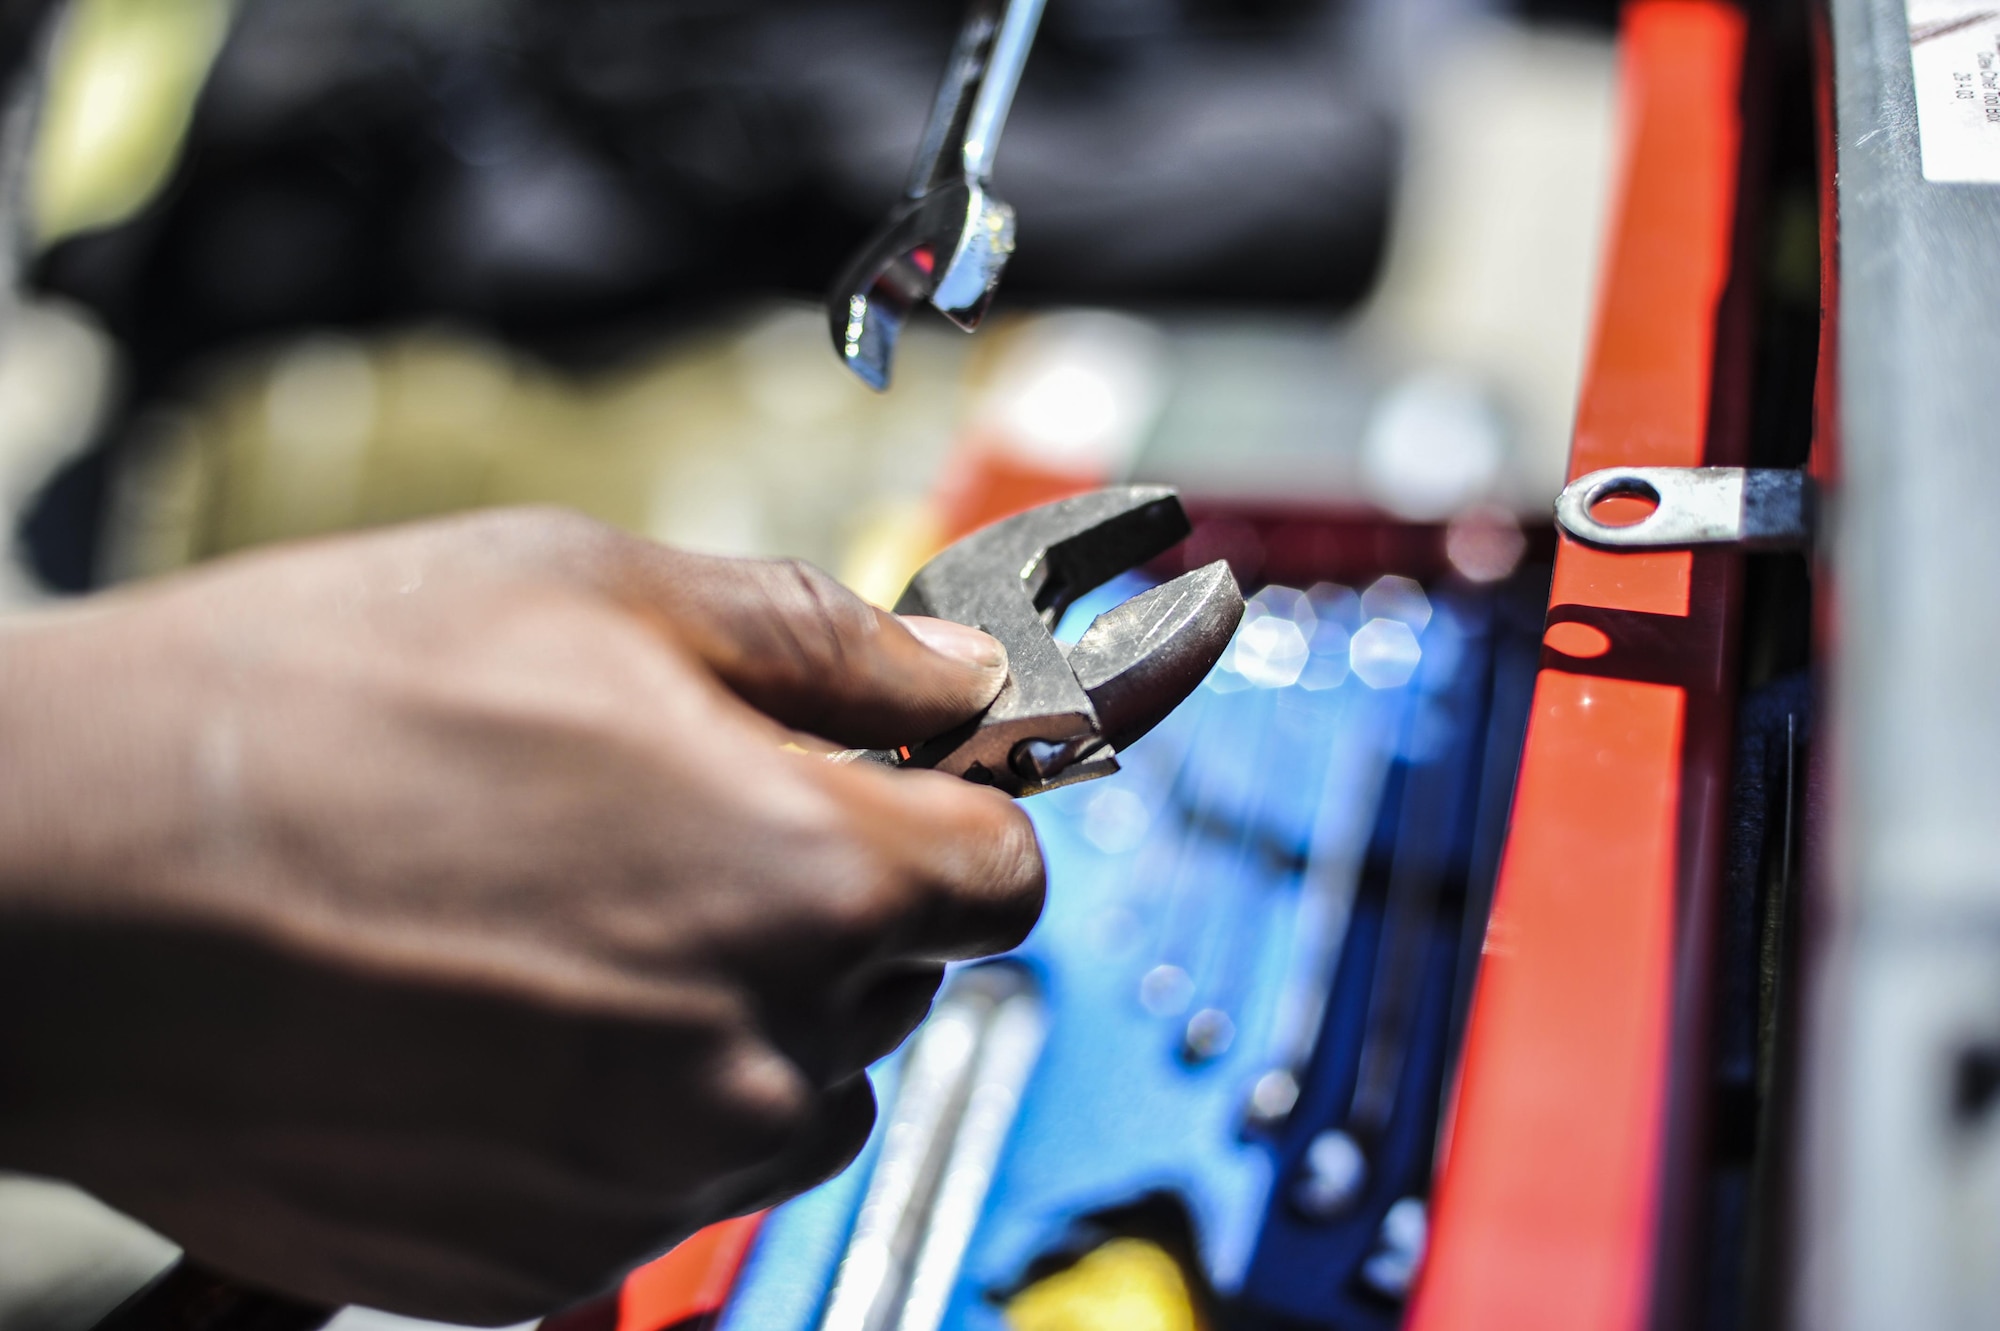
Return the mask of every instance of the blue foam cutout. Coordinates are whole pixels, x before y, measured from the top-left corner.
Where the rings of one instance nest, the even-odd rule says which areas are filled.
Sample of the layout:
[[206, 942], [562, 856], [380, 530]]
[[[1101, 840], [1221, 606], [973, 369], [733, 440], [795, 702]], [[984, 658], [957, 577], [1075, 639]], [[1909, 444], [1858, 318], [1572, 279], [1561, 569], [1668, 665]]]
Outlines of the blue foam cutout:
[[[1050, 1025], [943, 1323], [953, 1331], [1004, 1331], [994, 1293], [1014, 1286], [1032, 1261], [1059, 1245], [1075, 1219], [1165, 1189], [1187, 1204], [1206, 1277], [1220, 1293], [1332, 1327], [1376, 1327], [1386, 1306], [1354, 1302], [1338, 1285], [1365, 1255], [1368, 1215], [1330, 1235], [1285, 1215], [1277, 1182], [1295, 1164], [1301, 1145], [1244, 1131], [1249, 1089], [1274, 1064], [1280, 991], [1293, 960], [1304, 863], [1337, 864], [1358, 881], [1377, 829], [1390, 771], [1414, 761], [1464, 762], [1481, 719], [1463, 703], [1469, 671], [1485, 671], [1488, 645], [1475, 613], [1441, 602], [1423, 635], [1424, 657], [1409, 687], [1374, 691], [1352, 678], [1333, 688], [1205, 687], [1126, 755], [1120, 774], [1028, 801], [1049, 865], [1048, 908], [1017, 956], [1042, 978]], [[874, 1142], [844, 1174], [777, 1210], [763, 1229], [721, 1326], [724, 1331], [810, 1331], [817, 1321], [877, 1147]], [[1358, 897], [1299, 1120], [1331, 1114], [1358, 1043], [1380, 904]], [[1426, 1033], [1406, 1075], [1421, 1081], [1441, 1075], [1454, 940], [1441, 922], [1425, 981]], [[1187, 1015], [1208, 1006], [1228, 1013], [1236, 1034], [1225, 1053], [1197, 1065], [1181, 1056]], [[1184, 1011], [1153, 1013], [1141, 1000], [1141, 978], [1159, 965], [1181, 966], [1191, 981]], [[1065, 614], [1057, 636], [1072, 642], [1094, 617], [1147, 585], [1129, 575], [1082, 599]], [[1397, 1138], [1402, 1174], [1427, 1167], [1432, 1116], [1416, 1115]], [[886, 1105], [893, 1080], [878, 1069], [878, 1092]], [[1135, 807], [1146, 817], [1144, 836], [1131, 837]], [[1395, 1199], [1369, 1199], [1370, 1216]], [[1291, 1280], [1289, 1266], [1320, 1266]]]

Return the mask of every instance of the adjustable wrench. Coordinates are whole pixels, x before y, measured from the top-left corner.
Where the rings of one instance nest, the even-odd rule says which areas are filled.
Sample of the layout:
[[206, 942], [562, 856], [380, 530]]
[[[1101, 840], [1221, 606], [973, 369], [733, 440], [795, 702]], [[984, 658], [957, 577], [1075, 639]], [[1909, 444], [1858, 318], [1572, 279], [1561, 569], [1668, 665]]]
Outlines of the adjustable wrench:
[[1243, 599], [1226, 561], [1217, 561], [1142, 593], [1097, 617], [1075, 645], [1065, 650], [1051, 634], [1063, 613], [1078, 597], [1168, 549], [1186, 536], [1190, 526], [1173, 489], [1159, 485], [1110, 488], [1040, 506], [971, 534], [936, 556], [914, 576], [896, 606], [898, 613], [934, 616], [975, 626], [999, 638], [1009, 653], [1009, 677], [982, 716], [903, 755], [870, 754], [879, 761], [940, 769], [1023, 796], [1117, 771], [1116, 754], [1162, 721], [1201, 681], [1225, 649], [1243, 614]]
[[986, 189], [995, 153], [1041, 14], [1044, 0], [971, 0], [927, 125], [903, 199], [850, 263], [830, 293], [828, 310], [835, 349], [855, 373], [878, 392], [887, 388], [896, 340], [911, 307], [926, 300], [963, 330], [972, 331], [983, 318], [1014, 245], [1014, 211]]

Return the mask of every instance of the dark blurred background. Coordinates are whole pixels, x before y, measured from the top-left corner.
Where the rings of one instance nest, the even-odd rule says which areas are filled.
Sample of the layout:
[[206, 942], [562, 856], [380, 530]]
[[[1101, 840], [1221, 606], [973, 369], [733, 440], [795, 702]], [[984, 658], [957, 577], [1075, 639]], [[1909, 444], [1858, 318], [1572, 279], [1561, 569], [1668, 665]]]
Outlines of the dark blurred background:
[[[46, 285], [91, 303], [144, 363], [165, 362], [266, 329], [456, 316], [552, 350], [754, 292], [819, 296], [835, 269], [898, 193], [958, 18], [950, 0], [248, 0], [203, 90], [181, 168], [160, 198], [130, 223], [58, 245], [41, 265]], [[1382, 47], [1361, 7], [1322, 0], [1059, 0], [1049, 9], [1005, 139], [996, 184], [1027, 222], [1008, 292], [1078, 301], [1213, 299], [1338, 306], [1364, 292], [1380, 252], [1397, 139]]]
[[[28, 564], [42, 585], [73, 592], [106, 580], [109, 507], [136, 422], [227, 356], [309, 329], [368, 336], [417, 326], [459, 330], [573, 374], [623, 365], [761, 299], [812, 300], [897, 194], [959, 16], [950, 0], [248, 0], [77, 0], [54, 56], [57, 103], [48, 128], [74, 163], [42, 174], [35, 286], [84, 310], [116, 347], [118, 387], [85, 451], [41, 489], [23, 520]], [[1062, 304], [1328, 320], [1364, 301], [1381, 273], [1412, 123], [1429, 105], [1470, 128], [1495, 110], [1448, 72], [1461, 32], [1499, 27], [1604, 35], [1612, 6], [1578, 1], [1517, 11], [1463, 0], [1056, 0], [1049, 7], [999, 155], [995, 186], [1019, 211], [1021, 243], [1002, 295], [1002, 310]], [[182, 75], [134, 74], [149, 59]]]

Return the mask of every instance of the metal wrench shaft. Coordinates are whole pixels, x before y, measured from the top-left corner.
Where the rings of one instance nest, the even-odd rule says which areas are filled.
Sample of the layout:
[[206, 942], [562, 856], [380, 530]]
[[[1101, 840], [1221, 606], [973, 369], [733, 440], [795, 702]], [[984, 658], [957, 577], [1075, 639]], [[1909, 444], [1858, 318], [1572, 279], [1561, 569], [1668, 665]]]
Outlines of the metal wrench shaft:
[[990, 177], [993, 158], [1041, 16], [1044, 0], [972, 0], [955, 44], [905, 192], [912, 200], [959, 179], [983, 184]]
[[887, 387], [896, 340], [912, 306], [925, 300], [967, 332], [982, 320], [1014, 245], [1014, 212], [985, 187], [1045, 0], [972, 0], [934, 104], [902, 202], [843, 272], [829, 298], [828, 311], [834, 343], [844, 363], [878, 391]]

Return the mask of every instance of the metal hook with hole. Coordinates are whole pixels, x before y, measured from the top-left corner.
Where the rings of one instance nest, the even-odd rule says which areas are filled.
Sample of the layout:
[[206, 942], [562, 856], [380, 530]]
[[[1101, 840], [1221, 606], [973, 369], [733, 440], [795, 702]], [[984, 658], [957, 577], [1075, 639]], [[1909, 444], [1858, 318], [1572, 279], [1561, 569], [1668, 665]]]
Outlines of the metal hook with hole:
[[[1559, 496], [1554, 513], [1560, 527], [1577, 541], [1606, 550], [1667, 550], [1717, 546], [1753, 550], [1803, 549], [1811, 545], [1816, 520], [1817, 492], [1808, 474], [1797, 470], [1712, 467], [1615, 467], [1589, 473], [1570, 483]], [[1654, 502], [1654, 511], [1635, 522], [1618, 526], [1599, 520], [1592, 511], [1600, 504], [1615, 497], [1636, 497]]]

